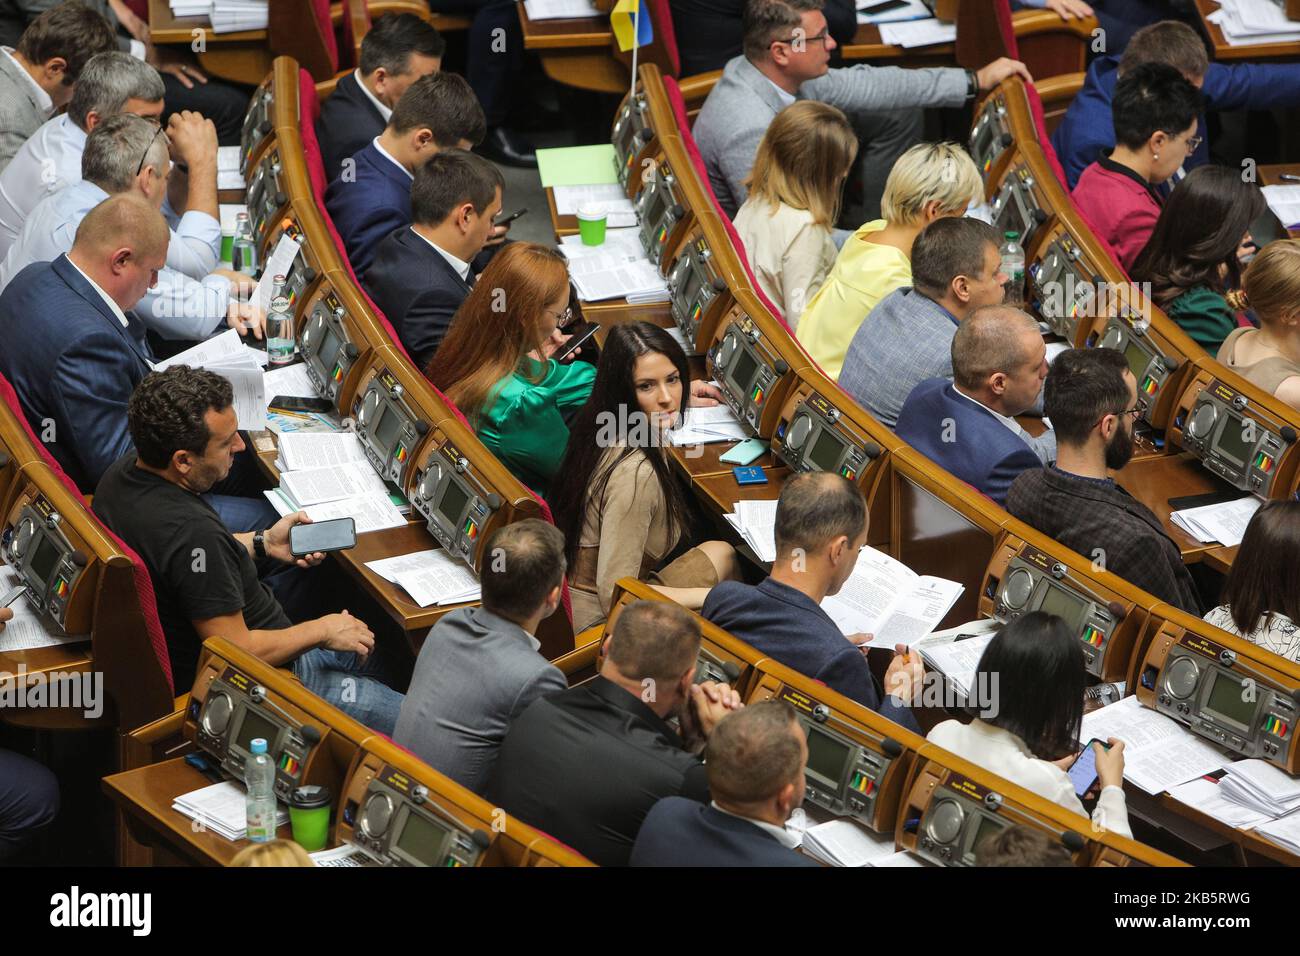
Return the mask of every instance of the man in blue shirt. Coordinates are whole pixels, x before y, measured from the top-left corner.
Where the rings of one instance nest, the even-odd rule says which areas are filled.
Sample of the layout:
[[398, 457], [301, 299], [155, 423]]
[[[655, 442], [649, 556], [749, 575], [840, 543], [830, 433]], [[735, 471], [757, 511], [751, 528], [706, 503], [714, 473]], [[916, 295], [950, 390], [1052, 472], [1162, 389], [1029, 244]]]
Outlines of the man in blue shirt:
[[[1261, 110], [1300, 105], [1300, 64], [1245, 64], [1227, 65], [1209, 62], [1202, 39], [1189, 25], [1175, 21], [1163, 21], [1136, 32], [1121, 56], [1109, 55], [1096, 59], [1088, 70], [1086, 81], [1051, 140], [1066, 173], [1070, 188], [1074, 188], [1083, 169], [1096, 160], [1102, 151], [1115, 147], [1111, 103], [1118, 75], [1142, 64], [1156, 62], [1173, 66], [1203, 92], [1207, 108], [1218, 111]], [[1209, 162], [1209, 142], [1202, 141], [1186, 160], [1186, 170]], [[1205, 116], [1200, 116], [1197, 128], [1206, 130]]]

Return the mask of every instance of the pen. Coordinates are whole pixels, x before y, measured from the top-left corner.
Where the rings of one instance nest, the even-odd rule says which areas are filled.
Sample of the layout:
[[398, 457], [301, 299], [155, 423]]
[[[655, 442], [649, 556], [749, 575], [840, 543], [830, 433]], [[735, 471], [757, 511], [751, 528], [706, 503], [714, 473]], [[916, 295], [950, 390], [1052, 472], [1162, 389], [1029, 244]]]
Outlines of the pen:
[[1284, 181], [1300, 183], [1300, 175], [1288, 173], [1281, 173], [1278, 178]]

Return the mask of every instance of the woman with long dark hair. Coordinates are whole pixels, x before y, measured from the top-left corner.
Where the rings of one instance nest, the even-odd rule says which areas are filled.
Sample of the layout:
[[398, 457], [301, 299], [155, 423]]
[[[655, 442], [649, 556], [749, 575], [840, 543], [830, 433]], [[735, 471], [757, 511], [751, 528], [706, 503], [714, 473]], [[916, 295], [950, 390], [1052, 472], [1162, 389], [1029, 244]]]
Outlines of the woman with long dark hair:
[[1248, 227], [1267, 207], [1259, 186], [1243, 181], [1239, 170], [1216, 166], [1202, 166], [1192, 171], [1172, 192], [1161, 213], [1150, 239], [1133, 264], [1132, 276], [1135, 281], [1151, 283], [1151, 297], [1189, 336], [1213, 356], [1237, 325], [1236, 312], [1244, 306], [1239, 293], [1243, 280], [1239, 254], [1252, 243]]
[[[1058, 616], [1032, 611], [997, 632], [981, 657], [972, 690], [979, 689], [979, 717], [966, 725], [955, 719], [942, 722], [929, 732], [928, 741], [1077, 813], [1087, 815], [1067, 771], [1078, 757], [1087, 669], [1079, 640]], [[1101, 792], [1092, 817], [1095, 824], [1123, 836], [1131, 836], [1123, 788], [1123, 743], [1112, 737], [1107, 748], [1092, 742]]]
[[673, 472], [667, 453], [667, 431], [679, 423], [688, 400], [715, 405], [716, 389], [704, 382], [690, 380], [686, 356], [675, 340], [664, 330], [645, 321], [612, 327], [605, 341], [590, 398], [571, 425], [569, 441], [550, 500], [557, 525], [565, 534], [575, 631], [593, 626], [605, 620], [616, 581], [626, 576], [650, 580], [660, 591], [687, 607], [698, 611], [713, 584], [735, 575], [735, 552], [724, 542], [710, 541], [688, 549], [690, 531], [685, 489]]
[[1300, 662], [1300, 503], [1291, 499], [1265, 502], [1251, 518], [1225, 584], [1220, 605], [1204, 616], [1209, 623], [1260, 646], [1292, 662]]

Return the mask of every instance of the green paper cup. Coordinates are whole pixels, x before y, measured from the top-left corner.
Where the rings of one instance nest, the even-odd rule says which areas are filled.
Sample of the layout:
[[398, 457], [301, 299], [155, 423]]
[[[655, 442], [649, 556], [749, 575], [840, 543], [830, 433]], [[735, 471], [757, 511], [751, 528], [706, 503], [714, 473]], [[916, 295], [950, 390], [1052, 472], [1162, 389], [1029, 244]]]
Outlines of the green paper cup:
[[578, 211], [577, 216], [580, 236], [583, 244], [589, 246], [601, 246], [605, 240], [607, 216], [605, 209], [597, 204], [582, 206]]
[[288, 806], [293, 839], [306, 851], [311, 852], [323, 849], [327, 846], [332, 796], [330, 789], [324, 786], [308, 785], [296, 789], [292, 792]]

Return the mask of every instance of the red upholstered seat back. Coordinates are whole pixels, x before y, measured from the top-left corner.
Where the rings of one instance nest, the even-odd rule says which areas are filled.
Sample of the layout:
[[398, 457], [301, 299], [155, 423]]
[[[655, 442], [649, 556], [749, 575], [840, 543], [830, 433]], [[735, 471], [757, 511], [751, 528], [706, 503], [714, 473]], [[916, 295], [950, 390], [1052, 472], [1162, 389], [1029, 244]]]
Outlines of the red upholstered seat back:
[[[336, 73], [339, 68], [339, 48], [333, 25], [330, 7], [330, 0], [311, 0], [312, 11], [324, 42], [325, 50], [330, 60], [332, 73]], [[343, 20], [348, 21], [346, 15]]]
[[1006, 55], [1014, 59], [1019, 59], [1018, 44], [1014, 29], [1010, 0], [994, 0], [994, 13], [1007, 51]]
[[675, 35], [675, 29], [668, 0], [649, 0], [647, 7], [651, 14], [654, 29], [670, 62], [672, 76], [681, 76], [681, 61]]
[[304, 69], [300, 69], [299, 82], [299, 127], [308, 177], [319, 208], [324, 213], [323, 197], [328, 181], [323, 162], [323, 157], [315, 131], [320, 112], [320, 104], [311, 75]]
[[671, 77], [664, 77], [663, 81], [677, 124], [678, 132], [699, 180], [730, 240], [731, 244], [748, 276], [752, 290], [771, 314], [789, 328], [782, 311], [767, 297], [759, 286], [750, 266], [744, 246], [732, 222], [722, 209], [712, 189], [707, 169], [690, 130], [690, 122], [684, 98], [676, 81]]
[[1068, 192], [1069, 188], [1063, 168], [1052, 144], [1051, 139], [1046, 127], [1044, 110], [1041, 98], [1033, 84], [1029, 83], [1025, 87], [1034, 124], [1038, 135], [1038, 143], [1042, 150], [1047, 162], [1061, 184]]
[[[141, 615], [160, 671], [174, 696], [174, 686], [166, 638], [158, 615], [154, 588], [147, 569], [139, 555], [100, 521], [100, 527], [131, 561], [133, 578]], [[82, 493], [33, 432], [23, 411], [16, 393], [7, 379], [0, 375], [0, 399], [19, 423], [45, 463], [77, 500], [84, 500]]]

